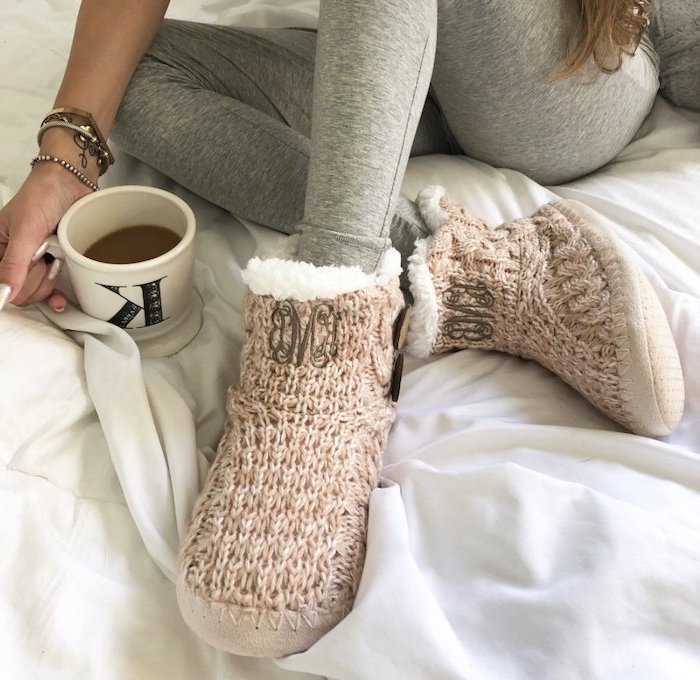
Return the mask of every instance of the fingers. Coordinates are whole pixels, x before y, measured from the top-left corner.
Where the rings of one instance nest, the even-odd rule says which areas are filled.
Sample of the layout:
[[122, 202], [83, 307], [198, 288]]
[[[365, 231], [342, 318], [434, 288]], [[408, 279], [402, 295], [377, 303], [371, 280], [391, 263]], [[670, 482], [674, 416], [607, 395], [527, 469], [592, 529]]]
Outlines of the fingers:
[[[12, 288], [7, 284], [0, 284], [0, 312], [2, 310], [9, 300], [12, 293]], [[40, 260], [48, 249], [49, 245], [48, 241], [44, 241], [36, 250], [33, 254], [31, 260], [31, 264], [34, 264]], [[16, 301], [17, 296], [13, 297]], [[2, 249], [4, 252], [4, 247]], [[2, 257], [1, 253], [0, 257]]]
[[35, 251], [32, 256], [31, 261], [32, 264], [36, 262], [44, 256], [49, 247], [49, 241], [44, 241]]
[[55, 282], [62, 264], [61, 260], [55, 259], [47, 265], [43, 258], [49, 246], [48, 241], [43, 241], [41, 245], [34, 251], [30, 259], [30, 268], [25, 279], [21, 290], [17, 294], [6, 285], [0, 285], [0, 311], [10, 299], [16, 306], [27, 306], [43, 300], [49, 298], [48, 302], [53, 309], [58, 312], [64, 311], [66, 304], [66, 297], [59, 291], [54, 291]]
[[32, 298], [43, 283], [46, 278], [48, 267], [44, 260], [41, 260], [30, 267], [24, 280], [22, 287], [14, 296], [11, 300], [13, 304], [20, 306], [27, 304], [27, 301]]
[[5, 284], [0, 284], [0, 310], [1, 312], [9, 298], [12, 291], [9, 285]]
[[57, 312], [63, 312], [65, 309], [67, 304], [67, 300], [64, 294], [60, 291], [54, 290], [54, 292], [47, 298], [47, 302], [52, 309]]
[[[17, 237], [10, 240], [0, 261], [0, 284], [9, 285], [11, 289], [6, 301], [19, 304], [25, 299], [23, 287], [28, 276], [33, 257], [37, 249], [37, 245], [32, 238], [22, 237]], [[41, 263], [37, 262], [32, 269]], [[38, 280], [34, 289], [39, 285]], [[15, 301], [20, 297], [20, 302]], [[38, 276], [35, 271], [34, 277]]]
[[[13, 303], [19, 306], [27, 306], [43, 300], [52, 295], [58, 273], [62, 264], [60, 260], [55, 259], [48, 265], [42, 260], [32, 265], [29, 270], [22, 289], [14, 298]], [[55, 300], [59, 307], [62, 297], [63, 305], [65, 309], [65, 298], [60, 294]]]

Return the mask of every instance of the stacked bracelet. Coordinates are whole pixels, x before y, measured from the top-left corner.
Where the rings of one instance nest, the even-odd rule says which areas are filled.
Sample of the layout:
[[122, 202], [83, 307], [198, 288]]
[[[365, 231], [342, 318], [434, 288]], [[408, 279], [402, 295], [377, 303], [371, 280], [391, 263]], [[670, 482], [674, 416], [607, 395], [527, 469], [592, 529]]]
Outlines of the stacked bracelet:
[[52, 127], [61, 127], [75, 132], [74, 140], [81, 152], [80, 156], [82, 167], [87, 168], [87, 161], [86, 152], [92, 156], [96, 157], [100, 175], [104, 174], [110, 165], [114, 163], [114, 158], [104, 136], [99, 129], [92, 114], [86, 111], [70, 107], [61, 107], [53, 110], [42, 121], [38, 135], [39, 145], [46, 130]]
[[87, 168], [88, 160], [86, 153], [96, 159], [100, 176], [105, 173], [108, 168], [108, 152], [100, 146], [98, 137], [90, 131], [89, 127], [80, 126], [69, 122], [65, 119], [52, 119], [43, 123], [40, 128], [37, 135], [37, 141], [40, 146], [44, 134], [49, 129], [57, 127], [70, 130], [75, 133], [73, 140], [80, 151], [79, 157], [83, 169]]
[[86, 176], [71, 164], [64, 160], [54, 156], [43, 154], [35, 157], [31, 162], [32, 167], [39, 162], [54, 162], [60, 165], [64, 168], [72, 173], [79, 180], [93, 191], [98, 191], [99, 187]]

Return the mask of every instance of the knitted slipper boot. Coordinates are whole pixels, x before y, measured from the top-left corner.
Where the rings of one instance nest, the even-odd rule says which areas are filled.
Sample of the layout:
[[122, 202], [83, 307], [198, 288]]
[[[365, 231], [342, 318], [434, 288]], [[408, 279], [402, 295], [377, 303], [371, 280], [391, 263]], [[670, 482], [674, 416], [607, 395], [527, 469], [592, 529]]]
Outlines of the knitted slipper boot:
[[496, 350], [536, 361], [562, 378], [608, 416], [635, 433], [658, 437], [670, 433], [681, 418], [684, 400], [684, 385], [677, 350], [666, 318], [656, 294], [623, 245], [590, 208], [573, 200], [560, 201], [542, 206], [532, 217], [516, 220], [495, 230], [470, 215], [463, 207], [449, 203], [442, 187], [430, 186], [418, 195], [417, 204], [433, 235], [419, 242], [409, 261], [410, 288], [415, 298], [406, 351], [418, 356], [468, 348]]
[[350, 611], [363, 570], [369, 497], [379, 481], [382, 456], [394, 417], [401, 361], [395, 345], [404, 304], [397, 280], [401, 270], [399, 254], [393, 249], [384, 256], [377, 274], [367, 275], [355, 267], [317, 267], [303, 262], [252, 259], [243, 277], [249, 288], [245, 310], [246, 341], [241, 356], [241, 387], [229, 387], [225, 431], [204, 489], [195, 506], [191, 524], [180, 551], [177, 597], [186, 624], [210, 645], [239, 655], [277, 657], [305, 650], [339, 622]]

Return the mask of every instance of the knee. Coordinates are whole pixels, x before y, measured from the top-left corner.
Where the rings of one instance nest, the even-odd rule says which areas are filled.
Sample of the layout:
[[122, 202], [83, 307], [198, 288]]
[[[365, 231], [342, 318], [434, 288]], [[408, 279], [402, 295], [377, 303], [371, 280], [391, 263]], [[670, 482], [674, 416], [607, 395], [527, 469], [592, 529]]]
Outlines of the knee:
[[157, 88], [157, 83], [169, 79], [174, 71], [174, 59], [178, 51], [178, 40], [179, 24], [184, 23], [169, 19], [165, 19], [151, 44], [133, 73], [116, 115], [110, 136], [120, 146], [128, 150], [135, 129], [141, 129], [147, 106]]
[[168, 65], [172, 65], [173, 61], [181, 50], [183, 37], [189, 22], [170, 19], [164, 19], [149, 47], [145, 52], [142, 62], [156, 61]]
[[144, 97], [148, 96], [148, 88], [143, 85], [148, 82], [148, 70], [143, 68], [143, 61], [134, 73], [121, 101], [114, 120], [110, 135], [111, 140], [116, 142], [120, 147], [129, 152], [132, 145], [130, 141], [133, 137], [134, 131], [142, 125]]

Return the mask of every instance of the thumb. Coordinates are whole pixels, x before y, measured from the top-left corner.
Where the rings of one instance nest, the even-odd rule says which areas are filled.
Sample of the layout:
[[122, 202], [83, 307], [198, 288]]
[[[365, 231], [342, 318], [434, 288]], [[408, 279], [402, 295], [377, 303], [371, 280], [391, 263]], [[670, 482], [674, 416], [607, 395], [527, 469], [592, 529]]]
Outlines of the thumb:
[[16, 236], [9, 242], [0, 262], [0, 310], [4, 304], [13, 300], [23, 287], [34, 254], [37, 250], [39, 243], [35, 243], [31, 236], [21, 234]]

